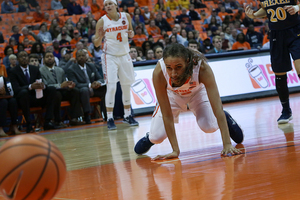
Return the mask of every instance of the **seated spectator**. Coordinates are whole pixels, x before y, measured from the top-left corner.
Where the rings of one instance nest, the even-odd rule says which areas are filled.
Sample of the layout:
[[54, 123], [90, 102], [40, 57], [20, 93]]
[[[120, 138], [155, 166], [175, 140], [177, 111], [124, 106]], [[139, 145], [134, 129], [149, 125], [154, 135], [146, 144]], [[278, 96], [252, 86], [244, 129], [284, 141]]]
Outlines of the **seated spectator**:
[[186, 8], [182, 8], [181, 13], [181, 14], [176, 16], [176, 23], [184, 22], [185, 24], [190, 25], [191, 23], [191, 17], [187, 14], [187, 10]]
[[170, 44], [177, 43], [178, 43], [178, 41], [176, 35], [173, 35], [173, 33], [170, 37]]
[[132, 26], [134, 31], [138, 25], [139, 26], [142, 27], [142, 31], [147, 37], [149, 36], [144, 23], [140, 22], [140, 16], [138, 15], [134, 15], [132, 21]]
[[261, 48], [262, 46], [263, 39], [263, 35], [260, 33], [256, 31], [255, 32], [254, 25], [250, 24], [252, 25], [249, 25], [248, 30], [246, 34], [246, 40], [250, 45], [251, 48]]
[[39, 38], [43, 44], [51, 43], [52, 41], [52, 37], [49, 31], [47, 31], [47, 25], [43, 23], [40, 26], [40, 31], [38, 35]]
[[33, 53], [29, 55], [29, 65], [36, 66], [37, 67], [41, 67], [42, 65], [40, 63], [39, 59], [39, 55], [34, 53]]
[[146, 50], [146, 54], [145, 52], [146, 56], [146, 60], [154, 60], [155, 59], [154, 54], [154, 53], [153, 49], [150, 49]]
[[21, 43], [19, 43], [17, 48], [18, 52], [26, 50], [25, 49], [25, 48], [23, 44]]
[[39, 5], [37, 1], [35, 0], [26, 0], [27, 3], [31, 5], [30, 6], [35, 8], [36, 7]]
[[186, 32], [193, 31], [194, 29], [193, 25], [192, 24], [188, 24], [190, 25], [185, 24], [182, 20], [179, 25], [180, 25], [180, 30], [184, 29]]
[[[56, 128], [60, 128], [59, 123], [57, 120], [55, 125], [51, 121], [53, 118], [53, 113], [54, 109], [60, 109], [54, 106], [55, 101], [56, 97], [56, 91], [54, 87], [45, 87], [44, 83], [35, 81], [41, 79], [41, 75], [38, 67], [28, 65], [28, 54], [24, 51], [18, 52], [17, 57], [20, 65], [12, 69], [10, 74], [10, 78], [14, 92], [14, 96], [17, 100], [18, 104], [21, 109], [27, 125], [26, 132], [29, 133], [34, 131], [31, 125], [30, 112], [30, 106], [37, 106], [46, 107], [44, 130], [54, 129]], [[43, 98], [36, 98], [36, 89], [43, 89]]]
[[56, 18], [52, 19], [51, 24], [49, 29], [50, 35], [51, 33], [52, 38], [58, 38], [56, 37], [60, 34], [61, 30], [56, 19], [54, 19]]
[[133, 46], [129, 48], [131, 49], [130, 50], [129, 54], [132, 60], [132, 62], [141, 61], [145, 61], [140, 57], [138, 56], [137, 49], [137, 48]]
[[17, 53], [17, 45], [16, 41], [14, 37], [11, 37], [9, 40], [8, 46], [12, 47], [14, 49], [14, 53]]
[[222, 49], [222, 38], [219, 36], [215, 36], [213, 37], [213, 41], [212, 43], [214, 48], [208, 51], [207, 54], [214, 53], [222, 53], [225, 51], [223, 50]]
[[68, 69], [76, 60], [75, 58], [72, 58], [72, 51], [66, 48], [62, 48], [61, 52], [61, 56], [62, 56], [59, 62], [59, 67], [60, 67], [66, 72]]
[[12, 28], [13, 35], [10, 36], [13, 37], [16, 39], [17, 44], [19, 44], [19, 38], [21, 35], [19, 32], [19, 27], [16, 25], [15, 24]]
[[166, 4], [166, 9], [171, 10], [178, 10], [179, 8], [178, 2], [174, 0], [168, 0]]
[[[11, 126], [10, 131], [11, 129], [11, 135], [16, 135], [21, 133], [18, 129], [18, 125], [17, 127], [18, 121], [17, 122], [18, 112], [18, 107], [16, 99], [12, 97], [8, 97], [11, 96], [11, 95], [7, 86], [7, 80], [4, 76], [3, 78], [4, 82], [4, 86], [1, 88], [0, 89], [0, 137], [2, 137], [9, 136], [4, 132], [3, 127], [7, 125], [7, 111], [9, 112], [10, 116]], [[0, 76], [1, 78], [1, 74]]]
[[54, 39], [52, 43], [54, 49], [53, 54], [54, 56], [60, 60], [61, 58], [61, 54], [60, 50], [59, 41], [55, 39]]
[[13, 5], [13, 3], [9, 0], [4, 0], [1, 4], [1, 14], [12, 13], [16, 12], [17, 10]]
[[5, 57], [3, 59], [3, 63], [5, 66], [5, 68], [8, 68], [10, 66], [9, 57], [11, 54], [14, 54], [14, 49], [12, 47], [8, 46], [6, 46], [4, 50], [4, 53]]
[[136, 47], [138, 55], [138, 58], [139, 56], [142, 60], [146, 60], [146, 57], [144, 55], [143, 48], [141, 47]]
[[84, 3], [85, 4], [81, 6], [83, 14], [86, 14], [91, 11], [91, 8], [88, 4], [88, 0], [84, 0], [83, 4]]
[[153, 44], [153, 43], [149, 41], [145, 41], [142, 45], [143, 53], [145, 53], [148, 49], [152, 49], [151, 48]]
[[150, 22], [150, 20], [154, 20], [155, 18], [154, 12], [150, 12], [148, 6], [145, 6], [144, 9], [144, 11], [142, 15], [144, 19], [145, 24], [149, 24]]
[[211, 39], [210, 38], [206, 38], [203, 42], [203, 48], [201, 52], [206, 54], [207, 52], [214, 48], [214, 47], [211, 42]]
[[57, 121], [62, 121], [61, 117], [60, 110], [61, 101], [70, 101], [70, 116], [71, 118], [70, 125], [81, 125], [86, 124], [78, 119], [83, 115], [80, 104], [80, 95], [79, 90], [75, 87], [75, 83], [71, 81], [66, 81], [65, 73], [63, 69], [55, 66], [54, 54], [50, 52], [46, 52], [44, 58], [44, 65], [40, 69], [41, 76], [44, 84], [48, 87], [56, 87], [56, 99], [54, 107], [58, 107], [60, 109], [55, 109], [54, 114]]
[[67, 7], [68, 13], [70, 15], [75, 15], [73, 14], [78, 15], [83, 14], [83, 12], [81, 7], [77, 2], [76, 4], [76, 0], [71, 0]]
[[195, 8], [194, 4], [189, 4], [189, 9], [188, 7], [189, 11], [188, 10], [186, 14], [190, 17], [191, 20], [199, 20], [201, 19], [200, 15], [196, 10], [195, 12]]
[[210, 23], [208, 25], [208, 29], [206, 30], [212, 30], [213, 27], [217, 27], [217, 28], [222, 25], [220, 23], [219, 24], [215, 16], [212, 16], [211, 19]]
[[86, 124], [90, 124], [91, 123], [90, 119], [90, 115], [91, 109], [89, 101], [90, 97], [101, 97], [100, 107], [102, 112], [106, 113], [105, 102], [106, 86], [102, 76], [101, 77], [95, 65], [86, 62], [87, 58], [86, 54], [83, 49], [76, 51], [76, 58], [77, 62], [70, 67], [67, 72], [67, 76], [69, 80], [75, 82], [76, 86], [80, 91], [81, 103], [83, 108], [84, 116]]
[[169, 24], [171, 28], [173, 28], [175, 24], [175, 20], [170, 11], [168, 9], [166, 12], [166, 20]]
[[166, 19], [163, 18], [161, 13], [158, 13], [156, 16], [155, 22], [157, 27], [158, 26], [161, 30], [162, 32], [163, 30], [167, 32], [167, 31], [171, 31], [172, 30], [169, 24], [166, 20]]
[[68, 41], [69, 42], [73, 39], [71, 38], [67, 29], [68, 28], [64, 26], [63, 28], [62, 26], [61, 32], [57, 37], [56, 39], [60, 41], [61, 39], [62, 41], [62, 35], [64, 32], [65, 36], [64, 39]]
[[224, 32], [220, 32], [220, 36], [222, 39], [222, 49], [226, 51], [229, 50], [231, 50], [232, 46], [229, 40], [227, 39], [225, 39], [225, 33]]
[[80, 17], [80, 18], [76, 25], [76, 29], [79, 30], [80, 33], [82, 37], [88, 37], [88, 26], [83, 17]]
[[210, 24], [211, 22], [211, 18], [214, 17], [216, 21], [213, 23], [221, 25], [222, 23], [222, 19], [217, 15], [217, 11], [214, 9], [213, 9], [210, 16], [206, 19], [205, 20], [204, 24], [207, 23], [205, 24]]
[[32, 45], [30, 55], [32, 54], [36, 54], [38, 55], [38, 59], [39, 63], [41, 63], [45, 50], [44, 52], [44, 47], [40, 42], [36, 42]]
[[78, 30], [74, 30], [73, 34], [73, 38], [70, 42], [71, 45], [75, 45], [83, 38], [79, 36], [81, 35], [80, 34]]
[[251, 49], [251, 47], [249, 43], [247, 41], [246, 43], [245, 35], [243, 33], [239, 33], [237, 36], [237, 40], [232, 46], [232, 50], [242, 49], [245, 50]]
[[56, 10], [63, 9], [63, 7], [60, 1], [58, 0], [52, 0], [51, 3], [51, 8], [52, 10]]
[[80, 40], [76, 45], [76, 47], [73, 52], [73, 57], [76, 58], [77, 52], [78, 50], [85, 49], [87, 51], [88, 57], [92, 57], [91, 53], [89, 52], [87, 48], [85, 48], [83, 44], [83, 40]]
[[206, 8], [207, 6], [201, 2], [203, 1], [201, 0], [190, 0], [190, 4], [193, 4], [195, 9], [202, 8]]
[[183, 8], [188, 9], [189, 9], [190, 1], [191, 0], [178, 0], [178, 4], [180, 9], [182, 10]]
[[181, 35], [179, 34], [181, 29], [179, 24], [175, 24], [175, 25], [172, 29], [172, 35], [171, 33], [170, 38], [171, 40], [171, 36], [174, 35], [176, 38], [176, 42], [180, 43], [180, 44], [184, 45], [184, 41]]
[[135, 45], [141, 47], [144, 41], [145, 42], [147, 39], [147, 37], [144, 33], [143, 35], [142, 28], [140, 26], [136, 26], [134, 38], [133, 36], [132, 40], [134, 41]]
[[49, 13], [44, 13], [44, 20], [43, 18], [42, 22], [48, 24], [46, 25], [51, 24], [50, 16]]
[[44, 18], [44, 14], [41, 9], [40, 6], [38, 6], [35, 8], [36, 10], [33, 14], [33, 16], [35, 20], [35, 22], [42, 22]]
[[187, 31], [185, 29], [181, 29], [180, 34], [182, 38], [183, 44], [187, 41]]
[[165, 6], [164, 0], [157, 0], [157, 3], [155, 5], [155, 12], [159, 12], [160, 11], [164, 12], [167, 11], [166, 4]]
[[64, 20], [60, 17], [59, 18], [59, 14], [56, 10], [54, 13], [54, 20], [55, 18], [60, 27], [63, 27], [65, 23], [64, 24]]
[[196, 39], [195, 34], [195, 32], [193, 31], [189, 31], [187, 35], [187, 39], [184, 43], [184, 46], [187, 47], [188, 47], [189, 41], [190, 40], [195, 40]]
[[122, 0], [120, 6], [119, 7], [123, 8], [125, 6], [129, 7], [133, 7], [134, 6], [134, 2], [136, 1], [133, 0]]
[[66, 32], [62, 32], [61, 35], [61, 40], [59, 40], [59, 44], [60, 46], [67, 47], [69, 49], [71, 49], [70, 42], [71, 41], [67, 40], [67, 33]]
[[3, 76], [7, 78], [8, 77], [8, 73], [6, 68], [5, 65], [4, 65], [0, 63], [0, 76]]
[[155, 59], [161, 59], [163, 56], [163, 47], [159, 45], [155, 45], [157, 46], [154, 46], [153, 51], [154, 51], [154, 55]]
[[159, 27], [155, 25], [155, 20], [151, 20], [148, 28], [147, 29], [148, 34], [155, 37], [160, 37], [161, 35], [161, 31]]
[[101, 12], [101, 9], [99, 5], [98, 5], [96, 0], [92, 0], [91, 11], [93, 14], [96, 13]]
[[25, 14], [22, 18], [22, 23], [28, 23], [26, 24], [31, 23], [35, 22], [35, 18], [33, 16], [30, 12], [31, 12], [29, 8], [26, 8], [26, 16]]
[[89, 26], [88, 33], [88, 37], [90, 38], [94, 35], [95, 35], [97, 21], [93, 19]]
[[220, 20], [224, 21], [226, 15], [230, 15], [226, 12], [226, 10], [224, 6], [221, 6], [220, 11], [218, 14], [218, 16], [222, 19]]
[[[140, 8], [135, 8], [134, 10], [134, 14], [133, 12], [134, 16], [138, 15], [139, 17], [139, 22], [146, 24], [145, 23], [144, 18], [141, 12]], [[134, 19], [135, 21], [135, 18]]]
[[237, 5], [236, 1], [232, 0], [234, 1], [228, 0], [224, 0], [222, 3], [222, 4], [225, 8], [227, 13], [233, 13], [233, 11], [231, 10], [238, 9], [238, 5]]
[[18, 4], [18, 12], [26, 12], [27, 9], [30, 9], [29, 4], [24, 0], [20, 0]]
[[7, 75], [9, 78], [10, 76], [10, 70], [15, 67], [17, 66], [17, 58], [15, 54], [11, 54], [9, 57], [10, 66], [7, 68], [6, 67]]
[[196, 40], [190, 39], [192, 40], [189, 40], [188, 44], [188, 48], [193, 49], [199, 51], [199, 44]]
[[23, 44], [25, 49], [24, 49], [29, 55], [32, 45], [30, 43], [29, 39], [26, 37], [25, 37], [22, 44]]

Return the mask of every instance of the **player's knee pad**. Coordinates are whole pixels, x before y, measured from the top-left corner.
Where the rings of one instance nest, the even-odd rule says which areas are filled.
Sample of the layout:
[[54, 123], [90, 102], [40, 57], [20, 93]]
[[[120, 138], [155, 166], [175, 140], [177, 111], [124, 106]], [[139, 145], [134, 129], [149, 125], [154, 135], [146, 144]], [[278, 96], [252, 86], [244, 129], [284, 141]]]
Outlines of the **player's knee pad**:
[[162, 117], [158, 116], [156, 116], [152, 118], [150, 131], [149, 136], [149, 140], [154, 144], [158, 144], [163, 142], [167, 137], [167, 136], [163, 122], [163, 121]]
[[116, 83], [108, 83], [107, 86], [107, 90], [105, 98], [105, 101], [106, 107], [114, 107], [115, 98], [116, 88]]
[[132, 85], [121, 85], [122, 91], [122, 97], [123, 105], [130, 105], [131, 103], [130, 99], [131, 100], [130, 90], [131, 86]]

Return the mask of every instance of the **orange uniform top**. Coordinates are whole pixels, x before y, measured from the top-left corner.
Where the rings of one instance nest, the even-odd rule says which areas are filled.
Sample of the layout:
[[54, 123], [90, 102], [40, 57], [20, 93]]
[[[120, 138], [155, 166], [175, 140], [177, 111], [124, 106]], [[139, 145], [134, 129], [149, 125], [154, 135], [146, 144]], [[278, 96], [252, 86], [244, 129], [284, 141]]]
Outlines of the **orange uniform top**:
[[142, 34], [140, 35], [134, 35], [134, 37], [132, 38], [136, 46], [141, 47], [143, 43], [144, 42], [148, 39], [146, 35]]
[[238, 42], [235, 42], [232, 46], [232, 50], [242, 49], [247, 50], [247, 49], [251, 49], [250, 44], [247, 42], [242, 43]]
[[24, 38], [26, 37], [30, 40], [28, 41], [36, 41], [33, 36], [29, 35], [26, 36], [22, 35], [19, 37], [19, 43], [23, 43]]

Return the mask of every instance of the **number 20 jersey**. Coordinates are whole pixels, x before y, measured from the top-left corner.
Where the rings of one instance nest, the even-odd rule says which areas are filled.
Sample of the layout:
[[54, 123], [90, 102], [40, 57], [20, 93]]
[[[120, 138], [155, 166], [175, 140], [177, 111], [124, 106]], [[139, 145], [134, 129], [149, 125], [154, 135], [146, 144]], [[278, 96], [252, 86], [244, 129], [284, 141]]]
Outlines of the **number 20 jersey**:
[[267, 14], [269, 21], [269, 28], [272, 30], [281, 30], [290, 28], [300, 23], [300, 19], [298, 13], [294, 14], [295, 15], [291, 15], [282, 7], [289, 5], [296, 5], [297, 1], [295, 0], [264, 0], [266, 1], [261, 1], [261, 5], [265, 10]]
[[106, 31], [105, 33], [103, 49], [103, 52], [111, 55], [120, 56], [128, 54], [130, 50], [129, 47], [128, 38], [128, 34], [127, 32], [129, 27], [129, 23], [126, 16], [126, 13], [122, 12], [120, 12], [118, 21], [113, 20], [108, 17], [108, 15], [104, 15], [102, 18], [104, 23], [102, 28]]

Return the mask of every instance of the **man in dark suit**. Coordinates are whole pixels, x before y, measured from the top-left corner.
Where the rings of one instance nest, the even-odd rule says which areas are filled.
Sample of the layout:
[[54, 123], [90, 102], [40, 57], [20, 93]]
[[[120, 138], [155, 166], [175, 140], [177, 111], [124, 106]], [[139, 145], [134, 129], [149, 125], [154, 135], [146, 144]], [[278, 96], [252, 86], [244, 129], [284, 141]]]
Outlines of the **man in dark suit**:
[[[17, 66], [11, 69], [10, 77], [12, 85], [14, 92], [14, 96], [17, 100], [20, 107], [21, 108], [27, 124], [26, 133], [33, 132], [32, 127], [30, 123], [30, 107], [39, 106], [46, 107], [44, 130], [55, 129], [61, 127], [58, 121], [56, 124], [51, 122], [53, 118], [53, 109], [60, 109], [54, 107], [54, 101], [56, 97], [56, 89], [53, 87], [45, 87], [44, 83], [36, 80], [41, 80], [41, 75], [38, 67], [34, 66], [28, 65], [29, 61], [28, 55], [26, 51], [20, 51], [17, 56], [19, 62], [19, 66]], [[39, 93], [38, 89], [41, 89], [43, 94], [41, 98], [38, 97]]]
[[100, 106], [101, 110], [104, 114], [104, 118], [106, 116], [105, 97], [106, 91], [106, 87], [105, 83], [103, 79], [97, 70], [94, 64], [85, 62], [87, 61], [87, 55], [84, 49], [76, 51], [76, 59], [77, 63], [73, 64], [67, 71], [67, 76], [69, 80], [75, 82], [76, 86], [80, 91], [80, 95], [86, 123], [89, 124], [91, 123], [90, 119], [90, 115], [91, 109], [89, 101], [90, 97], [100, 97], [101, 99]]
[[[56, 97], [55, 107], [60, 107], [61, 103], [62, 100], [66, 100], [70, 102], [70, 114], [71, 118], [70, 125], [81, 125], [85, 124], [85, 123], [77, 119], [83, 115], [82, 112], [80, 104], [80, 95], [79, 90], [75, 87], [75, 83], [71, 81], [66, 81], [65, 73], [63, 69], [59, 67], [53, 66], [55, 65], [55, 61], [54, 56], [52, 52], [46, 52], [44, 56], [44, 64], [45, 65], [40, 68], [40, 72], [43, 80], [43, 83], [47, 86], [52, 86], [56, 88], [56, 92], [57, 98]], [[55, 111], [60, 111], [58, 112], [54, 112], [54, 117], [60, 121], [61, 121], [61, 119], [60, 110], [56, 109]]]

